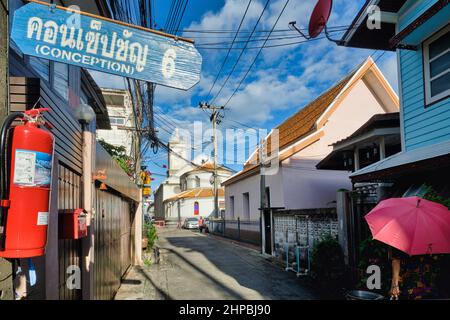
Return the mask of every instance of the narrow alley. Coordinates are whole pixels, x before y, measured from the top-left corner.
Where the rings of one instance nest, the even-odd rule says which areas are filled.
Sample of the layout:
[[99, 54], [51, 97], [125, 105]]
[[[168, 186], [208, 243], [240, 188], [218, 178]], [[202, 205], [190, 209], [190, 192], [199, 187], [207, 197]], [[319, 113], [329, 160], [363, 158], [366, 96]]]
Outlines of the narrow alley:
[[301, 281], [292, 273], [288, 273], [263, 258], [257, 251], [195, 232], [173, 229], [167, 229], [160, 233], [158, 243], [160, 250], [160, 263], [149, 266], [135, 267], [129, 272], [115, 298], [117, 300], [210, 300], [235, 299], [239, 300], [276, 299], [316, 299], [315, 295], [301, 285]]

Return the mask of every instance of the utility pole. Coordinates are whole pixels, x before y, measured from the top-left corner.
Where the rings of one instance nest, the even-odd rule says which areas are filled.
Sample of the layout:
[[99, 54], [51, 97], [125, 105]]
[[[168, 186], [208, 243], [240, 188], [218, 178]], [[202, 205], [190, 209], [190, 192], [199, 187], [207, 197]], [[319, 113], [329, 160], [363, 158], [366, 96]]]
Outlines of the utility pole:
[[224, 110], [224, 106], [212, 106], [206, 103], [200, 103], [199, 106], [202, 109], [207, 109], [212, 110], [212, 113], [210, 119], [213, 125], [213, 133], [214, 155], [213, 166], [214, 174], [213, 172], [214, 198], [214, 217], [219, 219], [219, 214], [218, 191], [218, 186], [217, 163], [217, 151], [218, 147], [217, 142], [217, 124], [220, 123], [220, 110]]
[[[8, 82], [9, 72], [8, 68], [9, 60], [9, 27], [8, 0], [1, 0], [0, 9], [0, 122], [2, 123], [8, 113], [9, 107], [9, 80]], [[12, 265], [8, 260], [0, 258], [0, 300], [13, 300], [13, 286]]]
[[[265, 229], [267, 224], [265, 220], [266, 201], [265, 197], [266, 195], [266, 191], [265, 170], [264, 172], [265, 164], [265, 144], [264, 139], [261, 139], [259, 147], [259, 153], [260, 175], [260, 214], [261, 212], [260, 222], [261, 238], [267, 234]], [[261, 253], [265, 253], [265, 249], [261, 240]], [[264, 240], [267, 242], [267, 239]]]

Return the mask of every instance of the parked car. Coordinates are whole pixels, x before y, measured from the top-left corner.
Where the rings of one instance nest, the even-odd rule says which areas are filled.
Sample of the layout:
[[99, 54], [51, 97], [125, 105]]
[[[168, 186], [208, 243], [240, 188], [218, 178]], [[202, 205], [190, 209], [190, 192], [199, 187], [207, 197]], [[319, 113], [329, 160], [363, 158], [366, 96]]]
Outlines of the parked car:
[[185, 219], [182, 227], [185, 229], [189, 229], [190, 230], [195, 229], [199, 229], [199, 218], [197, 217], [193, 217], [191, 218], [187, 218]]

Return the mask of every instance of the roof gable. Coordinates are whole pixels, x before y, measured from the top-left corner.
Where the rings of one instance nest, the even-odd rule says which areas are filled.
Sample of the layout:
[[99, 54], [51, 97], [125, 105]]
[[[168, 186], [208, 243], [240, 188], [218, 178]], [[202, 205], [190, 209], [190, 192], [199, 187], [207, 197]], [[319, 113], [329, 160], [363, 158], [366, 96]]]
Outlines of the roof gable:
[[325, 92], [277, 127], [279, 131], [279, 146], [280, 150], [294, 143], [303, 137], [315, 131], [315, 125], [317, 121], [328, 108], [349, 82], [356, 72], [356, 70], [348, 75], [337, 84]]

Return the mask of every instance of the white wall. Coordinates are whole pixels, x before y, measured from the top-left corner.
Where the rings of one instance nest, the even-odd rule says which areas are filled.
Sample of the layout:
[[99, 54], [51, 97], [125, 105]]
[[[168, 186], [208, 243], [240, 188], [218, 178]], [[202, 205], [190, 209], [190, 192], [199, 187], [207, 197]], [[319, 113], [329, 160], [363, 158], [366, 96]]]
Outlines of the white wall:
[[[225, 210], [226, 219], [235, 220], [239, 217], [242, 220], [244, 220], [244, 202], [243, 194], [248, 192], [249, 194], [250, 220], [258, 220], [260, 216], [260, 213], [258, 209], [260, 206], [260, 198], [259, 194], [260, 190], [260, 175], [255, 175], [243, 180], [238, 183], [225, 187], [225, 202], [226, 212]], [[229, 210], [226, 209], [230, 207], [230, 196], [234, 196], [234, 217], [231, 216]]]

